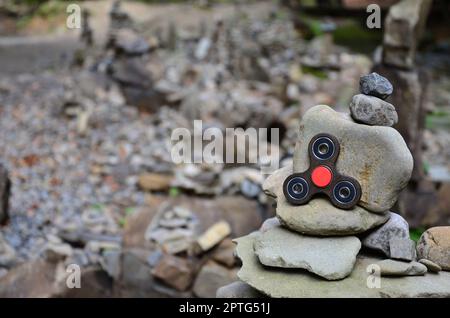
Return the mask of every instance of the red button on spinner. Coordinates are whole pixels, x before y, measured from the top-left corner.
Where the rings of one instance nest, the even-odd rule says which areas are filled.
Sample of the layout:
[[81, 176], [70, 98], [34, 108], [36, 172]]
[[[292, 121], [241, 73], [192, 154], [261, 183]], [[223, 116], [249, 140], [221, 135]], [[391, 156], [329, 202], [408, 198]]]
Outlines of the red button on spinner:
[[312, 182], [318, 187], [323, 188], [327, 186], [331, 183], [333, 177], [331, 171], [328, 167], [324, 166], [318, 166], [312, 171], [311, 178]]

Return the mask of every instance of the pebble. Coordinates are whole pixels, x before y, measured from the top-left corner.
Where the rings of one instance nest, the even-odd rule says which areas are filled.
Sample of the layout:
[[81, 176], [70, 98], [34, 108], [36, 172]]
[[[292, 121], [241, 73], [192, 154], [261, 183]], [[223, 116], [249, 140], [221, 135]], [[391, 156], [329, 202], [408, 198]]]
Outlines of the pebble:
[[381, 272], [381, 276], [412, 276], [425, 275], [427, 272], [427, 267], [421, 263], [413, 261], [414, 262], [406, 262], [398, 261], [387, 259], [376, 263], [380, 268]]
[[159, 221], [159, 225], [163, 227], [171, 229], [176, 228], [180, 228], [186, 226], [187, 226], [188, 222], [186, 219], [180, 218], [173, 218], [171, 219], [162, 219]]
[[425, 259], [420, 259], [419, 262], [427, 267], [428, 271], [436, 273], [441, 271], [442, 269], [439, 265], [429, 260]]
[[398, 115], [393, 105], [382, 100], [376, 97], [360, 94], [353, 96], [350, 106], [351, 115], [354, 120], [360, 123], [376, 126], [386, 126], [390, 127], [398, 123]]
[[393, 92], [393, 87], [389, 80], [382, 76], [374, 72], [373, 73], [360, 77], [360, 92], [363, 94], [377, 97], [383, 99], [385, 99], [390, 96]]
[[258, 196], [261, 190], [260, 186], [259, 185], [252, 182], [247, 179], [245, 179], [241, 184], [241, 188], [240, 186], [241, 191], [244, 195], [245, 196], [249, 198], [254, 198]]
[[355, 263], [357, 255], [361, 247], [361, 243], [358, 238], [354, 236], [336, 237], [321, 237], [305, 236], [288, 230], [281, 227], [275, 227], [261, 234], [257, 235], [253, 246], [255, 254], [263, 265], [280, 268], [297, 269], [305, 269], [328, 280], [337, 280], [342, 279], [350, 275]]

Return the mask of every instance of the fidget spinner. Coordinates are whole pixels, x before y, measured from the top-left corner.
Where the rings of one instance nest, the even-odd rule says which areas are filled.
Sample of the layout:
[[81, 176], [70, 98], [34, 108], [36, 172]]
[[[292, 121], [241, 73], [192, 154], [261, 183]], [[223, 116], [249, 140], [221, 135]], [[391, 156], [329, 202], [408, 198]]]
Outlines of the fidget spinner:
[[287, 201], [294, 205], [302, 205], [306, 203], [315, 195], [321, 193], [327, 195], [334, 206], [343, 209], [349, 209], [355, 206], [360, 199], [361, 195], [361, 188], [359, 182], [351, 177], [340, 174], [336, 168], [336, 163], [340, 149], [339, 141], [333, 136], [328, 134], [318, 134], [312, 138], [309, 144], [309, 150], [310, 166], [305, 172], [299, 173], [295, 173], [286, 178], [283, 184], [283, 191]]

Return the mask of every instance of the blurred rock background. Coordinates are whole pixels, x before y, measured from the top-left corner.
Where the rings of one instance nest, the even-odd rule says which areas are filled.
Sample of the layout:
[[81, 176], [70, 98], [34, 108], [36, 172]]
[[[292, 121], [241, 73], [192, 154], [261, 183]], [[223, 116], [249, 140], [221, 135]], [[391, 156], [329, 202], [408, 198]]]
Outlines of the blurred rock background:
[[[427, 226], [450, 225], [450, 60], [449, 7], [446, 1], [410, 1], [405, 8], [418, 14], [398, 15], [388, 9], [399, 2], [394, 0], [376, 1], [351, 0], [335, 1], [177, 1], [166, 3], [154, 1], [79, 1], [82, 11], [82, 29], [73, 30], [66, 27], [66, 1], [1, 0], [0, 9], [0, 296], [49, 297], [109, 296], [130, 297], [214, 297], [217, 288], [235, 280], [238, 266], [231, 239], [258, 229], [266, 218], [273, 216], [273, 202], [262, 193], [261, 161], [255, 164], [173, 164], [170, 153], [172, 129], [183, 127], [193, 129], [193, 119], [203, 119], [204, 128], [278, 128], [280, 132], [280, 166], [290, 164], [300, 118], [307, 109], [319, 103], [345, 111], [359, 87], [359, 77], [375, 70], [390, 79], [394, 86], [394, 95], [387, 99], [399, 112], [399, 126], [415, 157], [415, 176], [397, 204], [397, 209], [412, 226], [411, 237], [416, 240]], [[382, 29], [368, 29], [366, 6], [374, 1], [381, 5]], [[69, 289], [66, 285], [68, 264], [78, 264], [81, 269], [81, 289]], [[247, 158], [258, 149], [248, 149]], [[245, 151], [241, 144], [235, 151]]]

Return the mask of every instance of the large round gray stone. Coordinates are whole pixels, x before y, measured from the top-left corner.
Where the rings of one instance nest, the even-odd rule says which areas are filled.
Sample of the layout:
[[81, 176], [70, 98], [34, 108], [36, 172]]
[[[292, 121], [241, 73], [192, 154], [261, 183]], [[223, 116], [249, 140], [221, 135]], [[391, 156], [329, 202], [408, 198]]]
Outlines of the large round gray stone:
[[[438, 274], [429, 274], [422, 276], [390, 277], [381, 277], [381, 282], [376, 275], [372, 274], [372, 270], [381, 259], [360, 255], [358, 257], [353, 271], [347, 278], [336, 281], [328, 281], [306, 271], [275, 269], [269, 269], [261, 264], [253, 250], [255, 234], [237, 239], [237, 255], [242, 261], [242, 267], [238, 273], [240, 279], [261, 292], [272, 297], [280, 297], [303, 298], [307, 297], [318, 298], [330, 298], [393, 297], [450, 297], [450, 272], [442, 272]], [[381, 283], [377, 286], [377, 281]]]
[[274, 267], [304, 269], [328, 280], [339, 280], [349, 275], [353, 268], [356, 260], [356, 256], [361, 248], [361, 243], [358, 238], [354, 236], [336, 237], [315, 237], [302, 235], [288, 230], [281, 227], [275, 227], [257, 236], [254, 242], [254, 250], [260, 261], [263, 265]]
[[276, 213], [282, 225], [292, 230], [309, 235], [329, 236], [338, 235], [350, 235], [364, 232], [370, 229], [385, 223], [389, 218], [389, 214], [372, 213], [361, 207], [357, 206], [350, 210], [342, 210], [332, 205], [328, 199], [320, 198], [313, 199], [307, 204], [298, 206], [292, 205], [285, 199], [282, 189], [282, 185], [286, 177], [292, 173], [292, 166], [288, 166], [274, 172], [263, 184], [264, 192], [270, 196], [275, 197], [277, 201]]
[[359, 181], [362, 189], [362, 195], [359, 204], [370, 211], [384, 213], [392, 207], [396, 201], [399, 193], [407, 184], [411, 176], [413, 167], [413, 158], [403, 138], [394, 128], [388, 127], [363, 125], [355, 123], [348, 114], [339, 113], [325, 105], [319, 105], [310, 109], [304, 114], [300, 126], [299, 138], [294, 152], [293, 165], [294, 172], [302, 172], [308, 169], [309, 165], [308, 144], [315, 135], [321, 133], [328, 133], [333, 135], [339, 140], [341, 148], [337, 163], [337, 169], [342, 174], [350, 176]]

